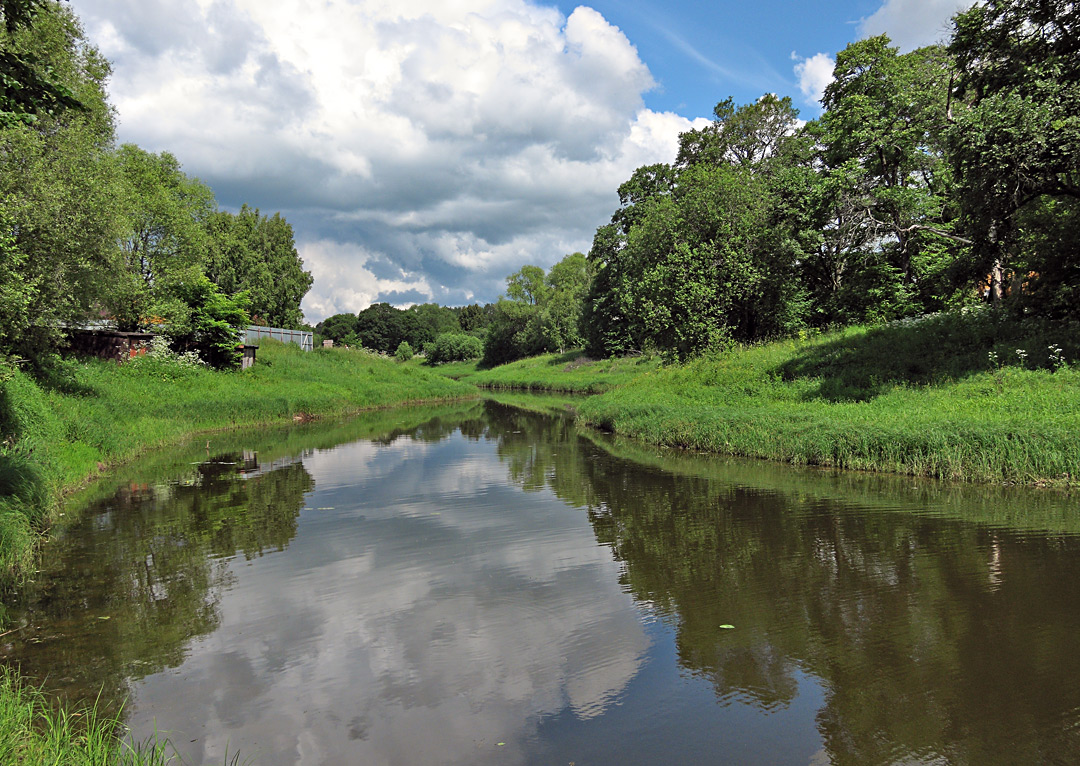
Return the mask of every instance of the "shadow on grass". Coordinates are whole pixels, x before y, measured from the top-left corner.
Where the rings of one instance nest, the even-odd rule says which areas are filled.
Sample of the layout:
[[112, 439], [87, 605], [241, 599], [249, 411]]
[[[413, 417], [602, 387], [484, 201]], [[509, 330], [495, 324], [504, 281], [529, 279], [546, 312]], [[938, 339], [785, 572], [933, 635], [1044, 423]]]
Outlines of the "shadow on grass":
[[[554, 356], [543, 364], [549, 367], [557, 367], [572, 364], [576, 366], [580, 364], [595, 361], [585, 356], [583, 351], [579, 350], [574, 350]], [[483, 357], [478, 363], [476, 367], [477, 371], [485, 371], [526, 359], [530, 359], [534, 357], [524, 357], [517, 359], [513, 359], [502, 361], [493, 361]]]
[[586, 356], [583, 351], [577, 350], [560, 354], [547, 361], [548, 367], [558, 367], [572, 365], [571, 369], [590, 363], [594, 361]]
[[32, 378], [38, 387], [45, 391], [52, 391], [71, 396], [86, 396], [98, 394], [96, 390], [78, 380], [77, 365], [95, 357], [62, 356], [52, 353], [42, 355], [30, 361], [24, 371]]
[[898, 386], [919, 386], [957, 380], [1006, 365], [1022, 366], [1031, 369], [1052, 369], [1056, 363], [1053, 346], [1059, 349], [1058, 356], [1074, 361], [1080, 356], [1080, 338], [1075, 324], [1051, 323], [1033, 320], [1015, 320], [1002, 311], [983, 310], [964, 313], [954, 312], [904, 320], [839, 337], [808, 348], [775, 370], [782, 379], [817, 378], [821, 383], [803, 396], [805, 400], [820, 399], [836, 402], [868, 400], [886, 393]]
[[13, 498], [21, 501], [26, 508], [35, 510], [42, 509], [46, 506], [49, 496], [46, 484], [39, 469], [21, 455], [0, 454], [0, 499]]
[[0, 503], [5, 513], [16, 512], [35, 522], [43, 515], [49, 500], [49, 489], [41, 468], [34, 455], [34, 444], [44, 437], [52, 434], [49, 427], [54, 421], [47, 402], [33, 382], [24, 375], [13, 374], [0, 383]]

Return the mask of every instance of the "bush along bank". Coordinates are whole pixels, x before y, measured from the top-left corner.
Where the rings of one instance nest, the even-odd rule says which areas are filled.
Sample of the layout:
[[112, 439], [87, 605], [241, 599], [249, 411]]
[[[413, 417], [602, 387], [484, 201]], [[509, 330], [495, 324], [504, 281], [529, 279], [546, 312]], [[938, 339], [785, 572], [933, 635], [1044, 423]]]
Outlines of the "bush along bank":
[[1080, 464], [1080, 368], [1068, 363], [1078, 355], [1070, 328], [1018, 323], [985, 313], [932, 316], [874, 327], [856, 327], [810, 339], [790, 340], [700, 357], [686, 364], [648, 372], [611, 391], [585, 400], [578, 410], [583, 423], [655, 444], [804, 464], [881, 471], [965, 481], [1076, 486]]
[[475, 388], [423, 369], [360, 351], [326, 348], [304, 353], [297, 346], [263, 341], [256, 364], [244, 372], [221, 372], [207, 369], [192, 358], [161, 351], [122, 365], [101, 361], [57, 362], [49, 374], [35, 381], [9, 364], [0, 370], [0, 577], [7, 578], [31, 564], [35, 544], [44, 532], [62, 494], [114, 464], [126, 461], [147, 450], [178, 442], [196, 433], [319, 417], [341, 417], [363, 410], [415, 402], [464, 398], [475, 395]]

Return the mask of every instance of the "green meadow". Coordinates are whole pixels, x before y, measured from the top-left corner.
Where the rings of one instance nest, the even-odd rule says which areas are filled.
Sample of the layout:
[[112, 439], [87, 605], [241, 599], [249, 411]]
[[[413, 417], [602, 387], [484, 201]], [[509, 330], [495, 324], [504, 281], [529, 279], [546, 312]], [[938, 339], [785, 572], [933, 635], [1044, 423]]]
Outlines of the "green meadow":
[[[581, 350], [567, 353], [540, 355], [484, 370], [478, 370], [460, 375], [459, 379], [487, 389], [586, 394], [598, 394], [625, 383], [648, 371], [657, 369], [661, 363], [658, 357], [641, 356], [598, 360], [589, 359]], [[442, 372], [442, 366], [437, 366], [436, 370]]]

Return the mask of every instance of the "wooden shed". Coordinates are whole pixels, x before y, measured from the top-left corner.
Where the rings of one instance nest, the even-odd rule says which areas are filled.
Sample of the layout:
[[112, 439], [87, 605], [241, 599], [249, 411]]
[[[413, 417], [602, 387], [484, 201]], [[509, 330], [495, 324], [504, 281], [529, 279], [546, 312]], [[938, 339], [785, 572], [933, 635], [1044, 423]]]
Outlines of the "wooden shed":
[[113, 360], [119, 363], [144, 354], [149, 350], [154, 333], [132, 332], [123, 332], [106, 329], [73, 329], [68, 331], [69, 340], [68, 349], [75, 354]]

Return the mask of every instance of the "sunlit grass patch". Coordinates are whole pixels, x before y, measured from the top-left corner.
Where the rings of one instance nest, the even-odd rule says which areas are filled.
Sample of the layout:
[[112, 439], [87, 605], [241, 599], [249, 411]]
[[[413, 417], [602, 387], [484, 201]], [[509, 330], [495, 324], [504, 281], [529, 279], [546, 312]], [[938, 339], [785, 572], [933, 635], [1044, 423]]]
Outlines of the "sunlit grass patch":
[[156, 737], [141, 743], [124, 743], [125, 726], [118, 715], [103, 715], [92, 705], [69, 711], [52, 705], [39, 689], [19, 680], [17, 674], [9, 668], [0, 666], [0, 763], [30, 766], [151, 766], [176, 762], [172, 748], [166, 739]]
[[[789, 340], [707, 356], [643, 375], [583, 403], [578, 411], [586, 423], [653, 443], [806, 464], [893, 472], [968, 481], [1073, 484], [1080, 470], [1080, 445], [1072, 436], [1080, 431], [1080, 369], [1069, 365], [1064, 351], [1042, 327], [1024, 336], [1024, 327], [945, 316], [894, 326], [850, 329], [813, 338]], [[1000, 361], [1010, 347], [1009, 365]]]

